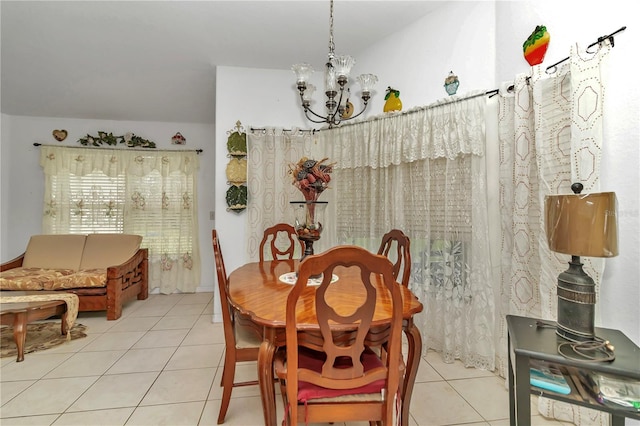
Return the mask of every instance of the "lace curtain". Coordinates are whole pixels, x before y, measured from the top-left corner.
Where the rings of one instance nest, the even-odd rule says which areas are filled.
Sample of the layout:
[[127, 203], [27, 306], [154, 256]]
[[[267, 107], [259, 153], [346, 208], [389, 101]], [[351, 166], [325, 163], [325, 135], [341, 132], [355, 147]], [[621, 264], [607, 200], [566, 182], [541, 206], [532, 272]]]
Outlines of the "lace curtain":
[[119, 232], [143, 235], [142, 246], [149, 248], [149, 277], [151, 289], [159, 288], [161, 293], [168, 294], [178, 291], [185, 292], [194, 292], [200, 283], [200, 259], [198, 238], [197, 203], [197, 171], [200, 165], [196, 152], [62, 147], [42, 146], [40, 162], [45, 174], [45, 188], [43, 218], [43, 233], [66, 233]]
[[[532, 76], [520, 75], [516, 77], [512, 95], [503, 88], [500, 92], [499, 132], [500, 140], [500, 178], [502, 243], [501, 312], [498, 316], [497, 345], [500, 350], [497, 363], [503, 376], [507, 370], [507, 338], [505, 314], [514, 314], [555, 320], [557, 311], [556, 283], [558, 274], [566, 269], [570, 256], [551, 252], [546, 242], [543, 219], [544, 197], [550, 194], [571, 193], [570, 187], [573, 182], [583, 182], [585, 193], [598, 191], [600, 155], [602, 143], [603, 97], [603, 68], [610, 49], [608, 43], [594, 54], [587, 54], [576, 46], [571, 49], [570, 60], [550, 76], [545, 76], [541, 67], [534, 67]], [[584, 425], [608, 425], [608, 415], [581, 407], [540, 398], [539, 411], [545, 416]], [[587, 273], [594, 279], [598, 292], [604, 261], [596, 258], [582, 258]]]
[[336, 163], [331, 183], [334, 196], [330, 203], [335, 209], [332, 225], [336, 244], [355, 244], [376, 252], [383, 234], [393, 228], [402, 229], [411, 239], [412, 270], [410, 287], [426, 307], [424, 312], [415, 318], [423, 336], [425, 353], [428, 347], [441, 351], [446, 362], [461, 359], [466, 365], [493, 370], [495, 357], [494, 336], [495, 313], [488, 244], [487, 201], [485, 170], [485, 118], [486, 96], [480, 92], [464, 100], [454, 97], [424, 108], [322, 131], [318, 137], [318, 144], [325, 149], [324, 155]]
[[248, 194], [247, 219], [247, 249], [249, 261], [259, 261], [259, 247], [265, 229], [277, 223], [288, 223], [293, 224], [293, 213], [288, 202], [303, 200], [299, 191], [292, 183], [292, 178], [289, 174], [289, 168], [292, 163], [296, 163], [304, 156], [315, 158], [314, 153], [317, 147], [314, 136], [311, 132], [295, 129], [288, 131], [281, 129], [269, 128], [262, 130], [253, 130], [247, 133], [248, 156], [247, 178]]

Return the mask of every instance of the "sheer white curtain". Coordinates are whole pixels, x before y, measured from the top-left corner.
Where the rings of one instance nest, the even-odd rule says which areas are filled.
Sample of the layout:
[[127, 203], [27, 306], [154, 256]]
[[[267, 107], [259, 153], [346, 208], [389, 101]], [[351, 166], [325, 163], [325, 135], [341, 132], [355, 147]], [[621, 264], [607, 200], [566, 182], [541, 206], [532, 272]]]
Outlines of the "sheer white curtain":
[[42, 146], [40, 162], [45, 174], [45, 190], [43, 216], [43, 233], [58, 233], [120, 232], [143, 235], [142, 246], [149, 248], [149, 276], [151, 289], [159, 288], [162, 293], [168, 294], [177, 290], [183, 292], [194, 292], [200, 283], [200, 259], [198, 238], [197, 203], [197, 171], [199, 167], [199, 160], [195, 151], [170, 151], [61, 147]]
[[494, 338], [494, 302], [488, 245], [487, 196], [485, 161], [485, 117], [486, 97], [483, 90], [464, 100], [454, 96], [436, 104], [405, 113], [343, 126], [319, 133], [319, 144], [326, 149], [325, 155], [336, 163], [332, 180], [335, 194], [330, 203], [335, 209], [335, 238], [337, 244], [357, 244], [376, 252], [384, 233], [393, 228], [401, 229], [411, 238], [412, 260], [411, 288], [425, 306], [425, 310], [416, 320], [424, 340], [424, 350], [431, 348], [441, 351], [446, 361], [461, 359], [466, 365], [493, 370], [495, 357]]
[[248, 153], [247, 157], [248, 165], [247, 181], [248, 191], [247, 220], [247, 248], [249, 259], [256, 262], [259, 258], [259, 246], [265, 229], [281, 222], [293, 224], [293, 213], [289, 201], [299, 201], [303, 199], [297, 188], [292, 183], [292, 177], [288, 174], [290, 165], [297, 162], [304, 156], [316, 159], [317, 147], [315, 136], [310, 132], [297, 129], [287, 130], [280, 128], [266, 128], [247, 132]]
[[[558, 273], [566, 270], [570, 256], [551, 252], [546, 242], [543, 219], [544, 197], [550, 194], [571, 193], [570, 187], [573, 182], [583, 182], [585, 193], [599, 191], [599, 170], [602, 134], [604, 86], [603, 75], [610, 47], [607, 43], [594, 54], [588, 54], [576, 46], [572, 47], [569, 62], [560, 67], [554, 74], [547, 76], [539, 66], [534, 68], [531, 76], [518, 75], [515, 79], [513, 95], [501, 89], [499, 121], [500, 145], [500, 183], [502, 222], [502, 258], [501, 297], [497, 345], [501, 350], [498, 357], [499, 370], [505, 375], [507, 366], [505, 315], [509, 313], [547, 319], [556, 319], [557, 302], [556, 287]], [[539, 409], [543, 415], [584, 425], [608, 425], [608, 416], [585, 408], [540, 398]], [[594, 280], [598, 291], [604, 261], [594, 258], [582, 258], [587, 272]]]

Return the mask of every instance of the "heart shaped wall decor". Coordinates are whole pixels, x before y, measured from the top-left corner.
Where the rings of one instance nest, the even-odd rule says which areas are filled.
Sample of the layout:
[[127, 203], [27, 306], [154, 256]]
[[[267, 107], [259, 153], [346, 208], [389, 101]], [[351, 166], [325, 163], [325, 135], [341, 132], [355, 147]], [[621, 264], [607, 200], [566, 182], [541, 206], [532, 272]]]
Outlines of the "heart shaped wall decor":
[[66, 138], [68, 134], [66, 130], [53, 130], [52, 134], [54, 138], [58, 141], [62, 141]]

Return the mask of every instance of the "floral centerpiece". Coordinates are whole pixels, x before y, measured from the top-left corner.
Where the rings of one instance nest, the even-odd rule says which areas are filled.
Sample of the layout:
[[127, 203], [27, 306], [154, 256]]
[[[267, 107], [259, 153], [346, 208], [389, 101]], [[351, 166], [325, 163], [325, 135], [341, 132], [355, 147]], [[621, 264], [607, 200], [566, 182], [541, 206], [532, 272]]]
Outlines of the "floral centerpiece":
[[304, 197], [305, 201], [295, 202], [289, 203], [294, 207], [295, 219], [295, 227], [298, 238], [305, 243], [305, 250], [303, 257], [313, 254], [313, 242], [318, 240], [323, 229], [321, 214], [326, 206], [326, 202], [318, 201], [320, 194], [329, 187], [331, 176], [335, 163], [327, 163], [327, 158], [317, 161], [303, 156], [297, 163], [290, 165], [289, 173], [292, 175], [292, 183], [300, 190]]
[[327, 158], [317, 161], [303, 157], [295, 164], [290, 166], [289, 172], [293, 178], [293, 183], [302, 193], [306, 201], [316, 201], [321, 193], [327, 188], [331, 178], [330, 174], [333, 170], [334, 163], [326, 164]]

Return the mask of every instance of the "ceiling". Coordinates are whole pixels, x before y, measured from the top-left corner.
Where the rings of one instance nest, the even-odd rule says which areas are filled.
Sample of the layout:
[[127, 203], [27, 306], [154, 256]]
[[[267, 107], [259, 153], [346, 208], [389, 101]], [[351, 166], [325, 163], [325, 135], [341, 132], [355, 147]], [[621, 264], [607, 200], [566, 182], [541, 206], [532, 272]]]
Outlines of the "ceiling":
[[[215, 66], [279, 69], [288, 69], [295, 62], [309, 62], [317, 69], [321, 68], [328, 50], [329, 1], [302, 0], [291, 1], [13, 1], [1, 0], [0, 5], [1, 27], [1, 109], [4, 114], [33, 116], [120, 120], [214, 123]], [[406, 25], [418, 20], [444, 3], [440, 1], [399, 1], [336, 0], [334, 7], [334, 36], [337, 53], [348, 53], [357, 58], [359, 52]]]

